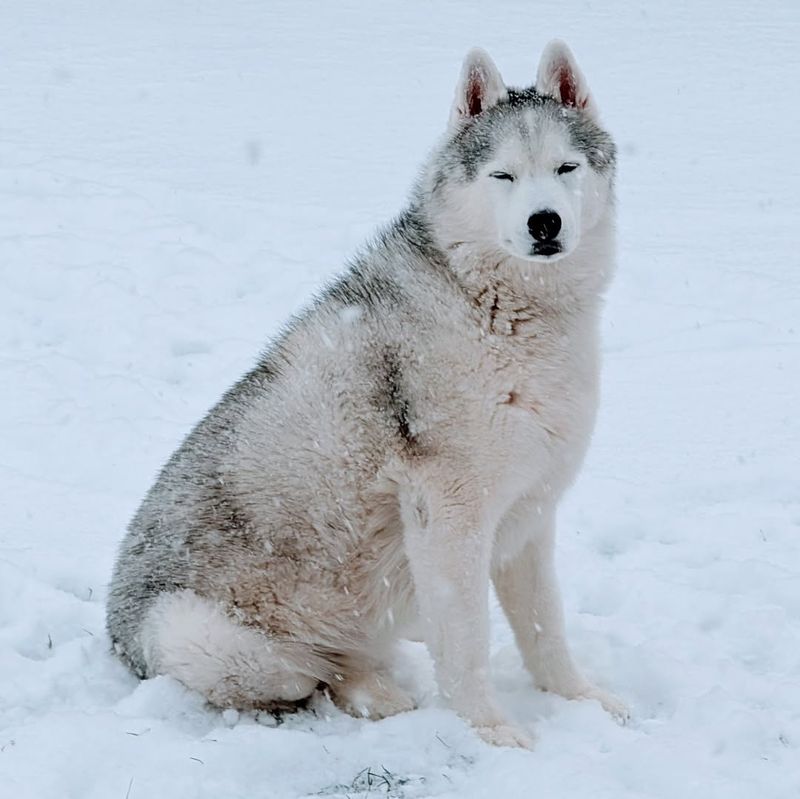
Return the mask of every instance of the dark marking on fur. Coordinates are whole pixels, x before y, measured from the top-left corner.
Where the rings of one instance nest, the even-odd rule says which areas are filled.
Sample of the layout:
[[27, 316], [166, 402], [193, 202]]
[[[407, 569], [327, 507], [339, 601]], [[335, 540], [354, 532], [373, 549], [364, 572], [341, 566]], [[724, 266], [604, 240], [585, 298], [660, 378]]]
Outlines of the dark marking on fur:
[[[246, 548], [253, 545], [251, 530], [252, 523], [248, 514], [236, 501], [234, 493], [229, 490], [223, 476], [218, 473], [211, 476], [205, 491], [205, 501], [201, 507], [200, 514], [204, 529], [200, 536], [205, 537], [205, 531], [206, 527], [217, 530], [225, 537], [229, 536], [238, 539], [238, 543]], [[187, 544], [191, 543], [191, 530], [187, 536]]]
[[496, 329], [497, 317], [499, 309], [499, 294], [495, 288], [492, 304], [489, 310], [489, 330], [493, 333], [499, 333]]
[[256, 381], [262, 389], [266, 388], [268, 384], [274, 382], [280, 376], [280, 369], [276, 359], [271, 349], [267, 349], [260, 357], [256, 367], [252, 371], [252, 379]]
[[551, 423], [545, 416], [542, 404], [538, 401], [534, 399], [524, 400], [516, 390], [511, 390], [500, 400], [499, 404], [517, 408], [535, 415], [540, 426], [550, 438], [561, 441], [565, 440], [564, 434]]
[[537, 304], [535, 296], [520, 304], [518, 297], [512, 295], [499, 284], [492, 282], [473, 292], [467, 292], [470, 302], [476, 313], [476, 321], [484, 332], [498, 336], [523, 338], [529, 341], [537, 337], [540, 319], [548, 313], [546, 308]]
[[395, 306], [401, 302], [403, 294], [398, 284], [388, 276], [375, 271], [367, 272], [353, 267], [326, 289], [320, 299], [321, 304], [327, 300], [331, 300], [345, 306], [358, 306], [367, 311], [374, 311], [382, 306]]
[[399, 355], [396, 348], [387, 347], [384, 351], [384, 363], [385, 371], [384, 376], [386, 383], [386, 395], [388, 403], [388, 409], [396, 425], [400, 437], [408, 449], [414, 449], [417, 445], [417, 439], [411, 429], [410, 416], [410, 404], [403, 387], [403, 375]]
[[517, 88], [509, 87], [507, 91], [507, 96], [502, 102], [503, 105], [513, 109], [519, 109], [527, 107], [538, 107], [546, 105], [548, 101], [554, 99], [546, 95], [539, 93], [534, 86], [524, 88]]
[[426, 501], [421, 497], [417, 497], [414, 504], [414, 512], [416, 520], [422, 530], [427, 529], [429, 522], [429, 510]]
[[566, 114], [566, 119], [572, 142], [575, 147], [585, 155], [591, 167], [600, 173], [604, 173], [613, 167], [616, 161], [616, 149], [612, 138], [581, 111], [574, 110]]
[[382, 350], [380, 359], [376, 365], [376, 382], [375, 405], [384, 416], [401, 444], [403, 452], [408, 455], [419, 455], [423, 449], [418, 435], [414, 428], [411, 402], [407, 392], [401, 355], [397, 346], [386, 346]]

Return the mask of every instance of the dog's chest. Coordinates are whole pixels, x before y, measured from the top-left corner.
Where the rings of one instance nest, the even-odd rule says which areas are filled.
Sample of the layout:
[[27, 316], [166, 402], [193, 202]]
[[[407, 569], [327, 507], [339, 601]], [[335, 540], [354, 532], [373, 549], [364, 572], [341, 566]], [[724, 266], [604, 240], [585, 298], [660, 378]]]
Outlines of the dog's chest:
[[598, 365], [595, 342], [589, 337], [576, 335], [521, 343], [502, 339], [490, 343], [483, 357], [482, 382], [484, 394], [482, 422], [487, 432], [488, 447], [501, 480], [511, 490], [527, 491], [538, 486], [543, 490], [559, 492], [573, 477], [585, 453], [596, 413]]

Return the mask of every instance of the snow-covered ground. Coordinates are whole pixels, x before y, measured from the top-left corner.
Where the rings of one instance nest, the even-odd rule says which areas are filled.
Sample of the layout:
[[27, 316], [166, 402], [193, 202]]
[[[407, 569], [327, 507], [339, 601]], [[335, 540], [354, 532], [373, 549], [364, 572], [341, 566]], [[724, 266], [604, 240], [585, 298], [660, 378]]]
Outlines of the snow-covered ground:
[[[800, 163], [797, 156], [800, 6], [786, 1], [632, 4], [574, 0], [559, 3], [291, 2], [6, 2], [0, 8], [0, 795], [15, 799], [209, 797], [480, 797], [771, 799], [800, 796]], [[587, 672], [632, 705], [633, 723], [620, 728], [594, 704], [569, 702], [533, 691], [499, 610], [494, 606], [493, 659], [497, 689], [510, 714], [539, 736], [536, 752], [491, 749], [438, 702], [425, 650], [409, 643], [399, 668], [423, 709], [376, 723], [346, 717], [324, 702], [276, 727], [270, 719], [220, 714], [167, 678], [139, 684], [109, 653], [103, 623], [106, 587], [117, 542], [157, 469], [196, 420], [251, 363], [260, 347], [377, 225], [399, 210], [420, 161], [444, 125], [461, 57], [473, 43], [489, 48], [509, 83], [531, 83], [541, 47], [556, 34], [573, 45], [620, 147], [620, 268], [607, 305], [603, 410], [588, 462], [561, 512], [560, 565], [572, 642]]]

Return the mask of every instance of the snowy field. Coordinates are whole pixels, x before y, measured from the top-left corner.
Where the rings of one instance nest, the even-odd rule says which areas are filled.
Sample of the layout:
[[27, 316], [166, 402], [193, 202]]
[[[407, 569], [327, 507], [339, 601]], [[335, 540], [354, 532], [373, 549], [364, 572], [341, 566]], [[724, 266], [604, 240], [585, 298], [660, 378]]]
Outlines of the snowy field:
[[[4, 2], [0, 11], [0, 796], [16, 799], [340, 798], [348, 796], [587, 799], [775, 799], [800, 796], [800, 165], [799, 157], [800, 6], [789, 1], [625, 4], [591, 0], [556, 3], [290, 2]], [[532, 83], [541, 47], [555, 34], [572, 44], [619, 145], [619, 269], [606, 310], [604, 390], [598, 429], [584, 471], [561, 510], [559, 560], [571, 639], [586, 672], [629, 702], [635, 718], [621, 728], [594, 703], [574, 703], [534, 691], [498, 607], [493, 603], [493, 679], [507, 712], [539, 738], [535, 752], [490, 748], [439, 702], [425, 650], [409, 643], [398, 671], [422, 709], [377, 723], [348, 718], [324, 701], [276, 726], [269, 719], [218, 713], [166, 677], [140, 684], [112, 657], [103, 627], [106, 587], [118, 540], [156, 471], [199, 417], [246, 368], [288, 314], [300, 307], [374, 228], [399, 210], [420, 162], [443, 128], [462, 56], [475, 43], [490, 49], [508, 83]]]

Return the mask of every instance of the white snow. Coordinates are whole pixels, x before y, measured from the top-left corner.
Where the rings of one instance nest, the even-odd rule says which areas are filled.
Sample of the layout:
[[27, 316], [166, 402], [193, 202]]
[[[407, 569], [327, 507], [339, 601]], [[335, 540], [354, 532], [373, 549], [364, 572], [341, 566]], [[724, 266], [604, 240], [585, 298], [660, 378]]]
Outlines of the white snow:
[[[800, 796], [800, 326], [799, 5], [782, 1], [643, 4], [572, 0], [556, 4], [293, 2], [32, 2], [2, 4], [0, 37], [0, 795], [17, 799], [199, 797], [486, 797], [774, 799]], [[423, 709], [377, 723], [346, 717], [326, 702], [283, 721], [208, 710], [199, 698], [165, 677], [139, 684], [111, 655], [103, 624], [106, 583], [123, 528], [161, 465], [196, 420], [252, 362], [260, 347], [377, 225], [399, 210], [419, 164], [445, 123], [461, 59], [472, 44], [487, 47], [510, 83], [532, 82], [539, 52], [552, 35], [572, 44], [619, 146], [619, 272], [607, 302], [603, 409], [588, 461], [560, 516], [560, 567], [572, 642], [589, 675], [631, 703], [634, 721], [620, 728], [596, 704], [570, 702], [532, 690], [498, 607], [493, 606], [493, 678], [507, 711], [539, 737], [534, 753], [490, 748], [439, 703], [425, 650], [409, 643], [399, 669]]]

